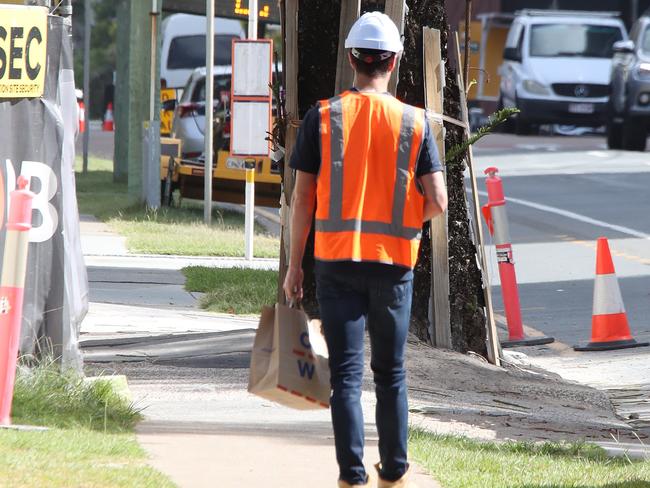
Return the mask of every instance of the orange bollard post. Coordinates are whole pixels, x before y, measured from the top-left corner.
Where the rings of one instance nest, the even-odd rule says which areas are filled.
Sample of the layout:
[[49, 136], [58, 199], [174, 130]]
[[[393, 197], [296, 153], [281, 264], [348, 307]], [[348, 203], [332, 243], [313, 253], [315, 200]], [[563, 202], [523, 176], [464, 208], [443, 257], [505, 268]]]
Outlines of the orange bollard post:
[[20, 175], [18, 179], [18, 189], [11, 192], [9, 215], [6, 226], [7, 230], [0, 283], [0, 425], [10, 425], [11, 421], [10, 417], [21, 330], [23, 299], [29, 240], [29, 232], [31, 228], [32, 212], [32, 201], [35, 195], [27, 189], [28, 179]]
[[79, 101], [78, 104], [79, 121], [78, 122], [79, 129], [79, 133], [81, 133], [85, 132], [86, 119], [85, 114], [85, 105], [83, 101]]
[[488, 194], [488, 204], [482, 207], [482, 213], [487, 222], [489, 231], [493, 237], [496, 249], [499, 272], [501, 280], [501, 287], [509, 335], [508, 341], [501, 341], [502, 348], [510, 347], [540, 345], [555, 342], [553, 337], [545, 337], [526, 338], [524, 334], [518, 290], [510, 235], [505, 203], [506, 204], [501, 177], [497, 177], [498, 169], [493, 166], [484, 170], [487, 176], [486, 183]]

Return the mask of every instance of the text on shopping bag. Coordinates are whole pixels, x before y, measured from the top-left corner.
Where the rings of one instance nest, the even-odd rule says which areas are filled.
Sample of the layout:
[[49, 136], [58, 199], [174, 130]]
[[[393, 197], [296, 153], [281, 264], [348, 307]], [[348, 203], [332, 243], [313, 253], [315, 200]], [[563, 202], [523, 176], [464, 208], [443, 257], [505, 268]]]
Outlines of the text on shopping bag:
[[312, 380], [315, 372], [315, 363], [306, 361], [309, 360], [314, 361], [314, 357], [311, 351], [311, 346], [308, 332], [302, 332], [299, 337], [300, 346], [306, 350], [302, 350], [297, 348], [292, 349], [294, 354], [299, 357], [296, 361], [300, 376], [304, 378], [305, 376], [310, 380]]

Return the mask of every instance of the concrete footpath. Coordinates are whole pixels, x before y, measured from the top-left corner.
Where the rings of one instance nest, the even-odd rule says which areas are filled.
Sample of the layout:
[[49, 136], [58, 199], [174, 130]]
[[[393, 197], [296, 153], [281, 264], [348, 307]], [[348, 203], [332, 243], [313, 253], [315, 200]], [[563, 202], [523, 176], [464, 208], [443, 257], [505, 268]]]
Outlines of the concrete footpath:
[[[184, 291], [181, 268], [193, 264], [221, 267], [248, 266], [247, 261], [205, 257], [139, 256], [128, 253], [122, 239], [91, 218], [82, 222], [82, 237], [90, 281], [90, 311], [82, 326], [82, 343], [88, 374], [111, 373], [127, 375], [134, 401], [146, 417], [138, 429], [138, 439], [150, 455], [151, 463], [182, 487], [336, 487], [337, 473], [329, 411], [302, 412], [291, 410], [247, 394], [248, 364], [258, 318], [205, 313], [197, 308], [198, 295]], [[622, 353], [611, 354], [606, 362], [601, 355], [575, 354], [563, 344], [522, 350], [508, 355], [509, 368], [498, 369], [472, 357], [409, 344], [410, 395], [414, 412], [411, 422], [434, 432], [490, 440], [592, 441], [604, 446], [611, 455], [650, 459], [647, 447], [647, 394], [630, 403], [629, 391], [634, 383], [639, 391], [647, 387], [647, 350], [639, 350], [633, 361]], [[378, 458], [372, 387], [368, 370], [362, 398], [367, 434], [366, 462], [369, 472]], [[619, 416], [614, 415], [609, 399], [603, 393], [561, 380], [547, 371], [606, 391], [621, 384]], [[420, 488], [441, 486], [416, 467], [416, 482]], [[278, 260], [255, 260], [251, 266], [274, 269]], [[544, 369], [529, 371], [530, 364]]]
[[[257, 317], [239, 317], [207, 313], [197, 309], [197, 296], [184, 291], [180, 268], [193, 264], [222, 267], [248, 265], [244, 260], [158, 256], [138, 256], [127, 253], [123, 238], [88, 216], [82, 221], [82, 240], [89, 272], [91, 304], [88, 315], [82, 324], [81, 343], [88, 373], [126, 374], [135, 405], [146, 415], [137, 432], [139, 441], [149, 454], [153, 466], [169, 476], [179, 487], [200, 488], [298, 487], [323, 488], [336, 486], [337, 473], [329, 411], [299, 412], [282, 407], [248, 394], [246, 390], [251, 347], [257, 325]], [[366, 461], [369, 472], [378, 460], [376, 432], [374, 428], [374, 397], [365, 392], [363, 398], [367, 435]], [[414, 465], [414, 480], [420, 488], [432, 488], [441, 486]], [[275, 260], [256, 260], [252, 266], [268, 269], [278, 265]]]
[[[255, 318], [242, 318], [181, 309], [160, 309], [122, 305], [93, 303], [82, 331], [82, 345], [86, 363], [92, 372], [112, 372], [127, 375], [134, 403], [144, 411], [145, 419], [137, 429], [140, 444], [150, 453], [152, 466], [169, 475], [179, 487], [280, 487], [309, 485], [314, 488], [335, 486], [337, 475], [329, 411], [300, 412], [288, 409], [248, 394], [246, 389], [251, 347], [257, 323]], [[372, 424], [374, 405], [373, 394], [364, 394], [364, 409], [367, 422], [367, 450], [368, 470], [377, 459], [376, 433]], [[421, 488], [440, 486], [416, 467], [415, 478]]]

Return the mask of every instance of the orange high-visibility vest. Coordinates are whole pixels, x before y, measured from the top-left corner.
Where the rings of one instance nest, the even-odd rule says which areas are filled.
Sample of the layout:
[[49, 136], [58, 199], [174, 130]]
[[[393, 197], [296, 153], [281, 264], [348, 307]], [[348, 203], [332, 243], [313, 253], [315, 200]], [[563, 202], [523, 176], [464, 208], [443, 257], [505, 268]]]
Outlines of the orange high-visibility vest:
[[329, 100], [320, 102], [321, 165], [317, 180], [317, 201], [315, 229], [315, 258], [324, 261], [378, 262], [413, 268], [417, 259], [423, 221], [424, 200], [416, 185], [416, 166], [424, 139], [425, 111], [403, 103], [388, 95], [348, 91]]

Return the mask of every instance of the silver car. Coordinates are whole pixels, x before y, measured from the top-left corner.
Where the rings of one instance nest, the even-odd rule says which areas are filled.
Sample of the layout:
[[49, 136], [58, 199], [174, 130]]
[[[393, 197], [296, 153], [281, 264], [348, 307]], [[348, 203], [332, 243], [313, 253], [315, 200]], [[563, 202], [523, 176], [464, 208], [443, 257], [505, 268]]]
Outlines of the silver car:
[[[205, 138], [204, 134], [205, 128], [205, 95], [206, 67], [194, 69], [185, 86], [181, 97], [175, 109], [172, 128], [172, 134], [182, 141], [182, 157], [186, 159], [197, 159], [204, 153]], [[215, 130], [214, 134], [215, 148], [228, 150], [230, 145], [230, 114], [229, 116], [231, 81], [230, 67], [215, 67], [214, 82], [214, 100]]]
[[611, 89], [607, 130], [607, 141], [610, 149], [622, 149], [640, 151], [644, 151], [646, 147], [646, 140], [650, 126], [650, 16], [647, 12], [637, 20], [630, 32], [630, 40], [615, 43], [611, 79]]

